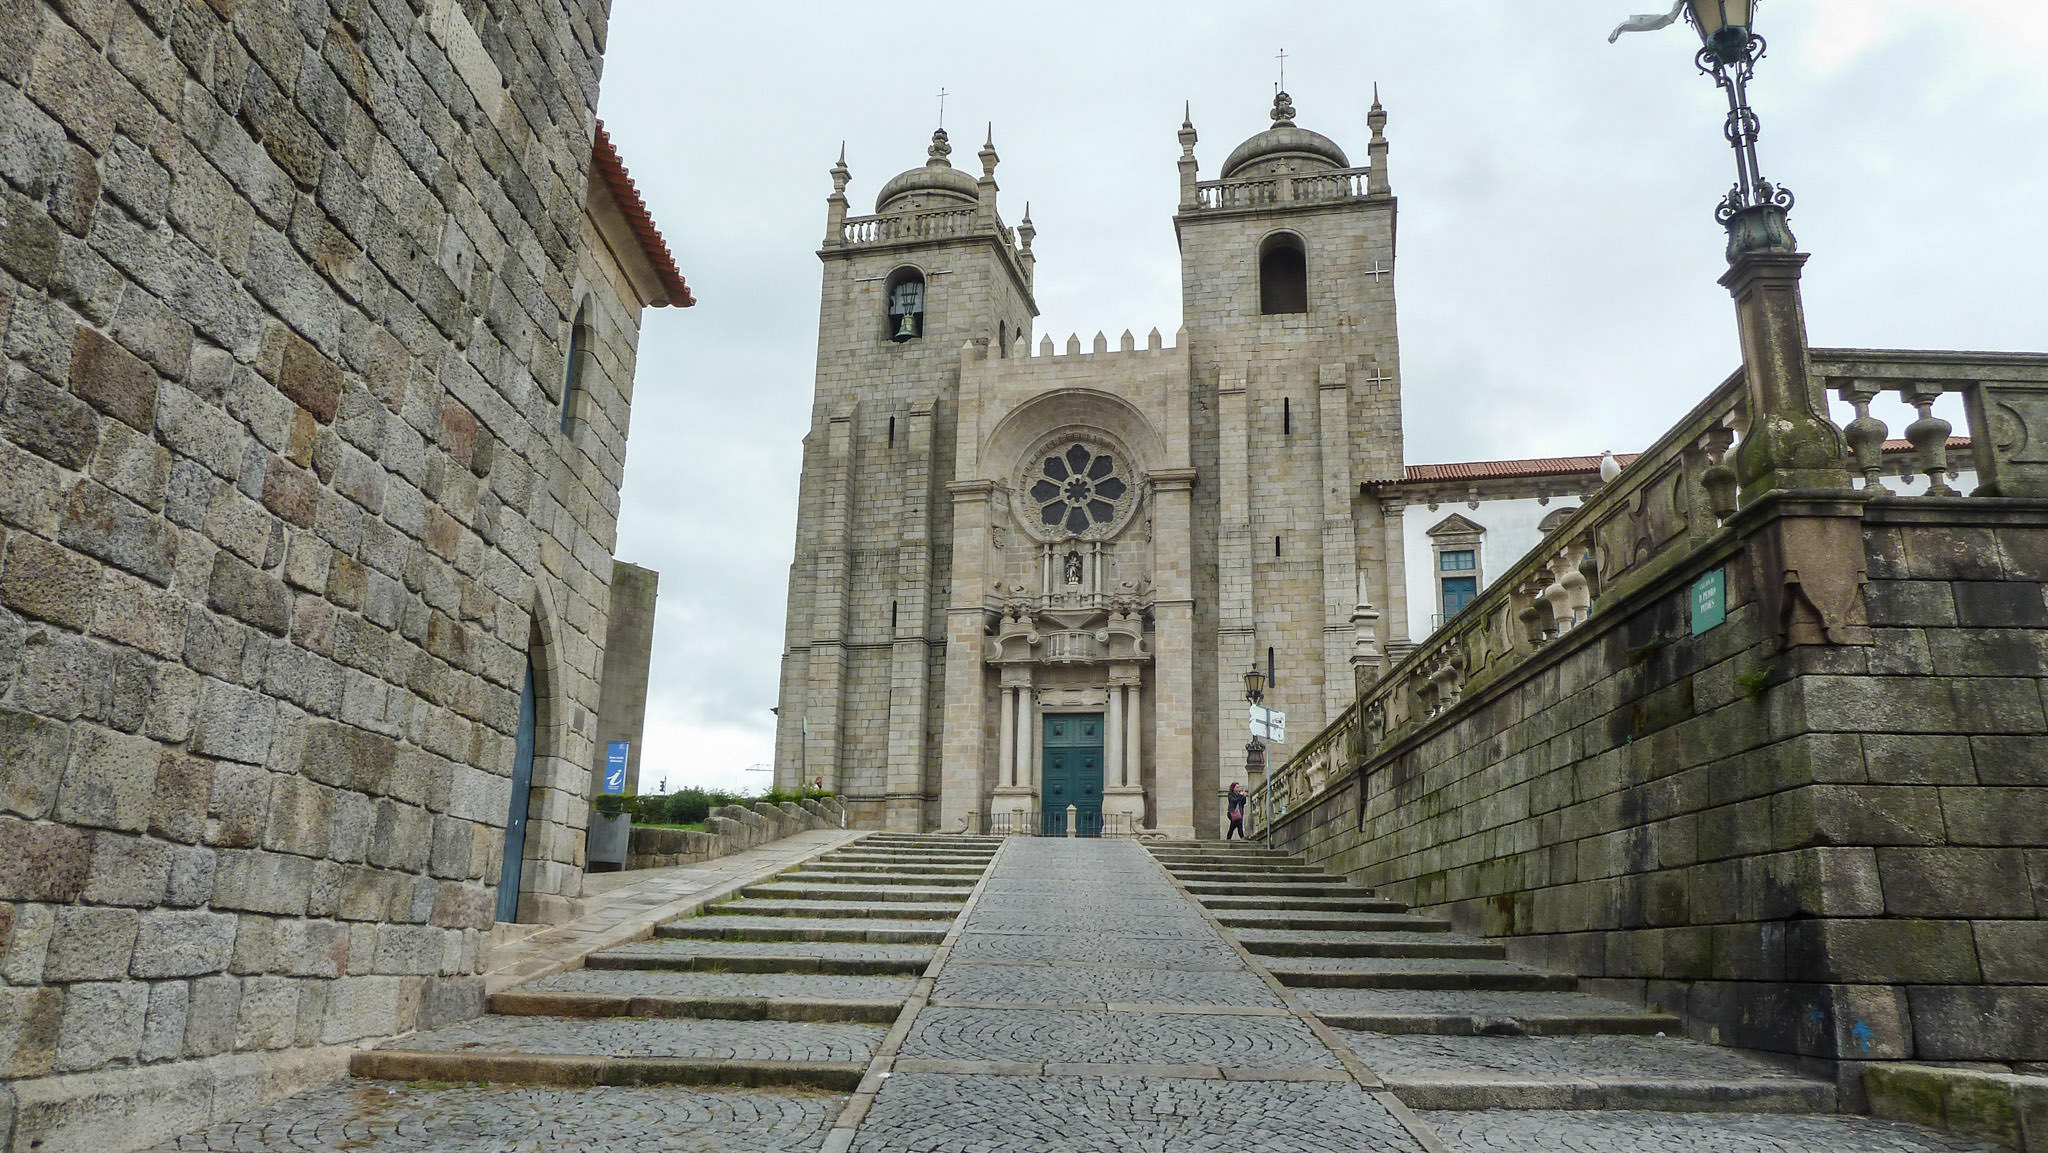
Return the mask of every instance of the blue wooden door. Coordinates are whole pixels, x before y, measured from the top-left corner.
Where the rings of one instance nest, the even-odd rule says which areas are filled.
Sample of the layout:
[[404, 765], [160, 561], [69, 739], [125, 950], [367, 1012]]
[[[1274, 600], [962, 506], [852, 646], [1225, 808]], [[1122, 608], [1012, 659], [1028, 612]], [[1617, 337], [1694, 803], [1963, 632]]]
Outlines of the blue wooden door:
[[1041, 831], [1046, 835], [1066, 835], [1068, 805], [1077, 808], [1077, 835], [1098, 835], [1101, 828], [1103, 774], [1103, 720], [1101, 714], [1057, 714], [1044, 716], [1043, 735]]
[[530, 798], [537, 718], [534, 676], [530, 662], [520, 697], [520, 709], [515, 751], [515, 761], [495, 919], [502, 922], [516, 921], [517, 916], [528, 808]]

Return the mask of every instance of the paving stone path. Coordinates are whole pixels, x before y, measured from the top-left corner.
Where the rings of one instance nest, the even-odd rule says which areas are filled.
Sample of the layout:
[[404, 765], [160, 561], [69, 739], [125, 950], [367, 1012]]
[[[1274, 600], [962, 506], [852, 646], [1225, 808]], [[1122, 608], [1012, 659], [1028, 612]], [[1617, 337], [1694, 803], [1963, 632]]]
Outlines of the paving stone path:
[[741, 890], [736, 899], [584, 957], [584, 965], [493, 994], [491, 1016], [400, 1039], [358, 1058], [360, 1080], [304, 1095], [168, 1147], [190, 1153], [455, 1153], [763, 1150], [775, 1153], [1177, 1153], [1196, 1150], [1330, 1153], [1991, 1153], [1987, 1146], [1910, 1127], [1833, 1114], [1833, 1088], [1745, 1054], [1679, 1039], [1676, 1019], [1578, 992], [1572, 978], [1508, 962], [1497, 944], [1475, 939], [1275, 852], [1229, 844], [876, 835]]

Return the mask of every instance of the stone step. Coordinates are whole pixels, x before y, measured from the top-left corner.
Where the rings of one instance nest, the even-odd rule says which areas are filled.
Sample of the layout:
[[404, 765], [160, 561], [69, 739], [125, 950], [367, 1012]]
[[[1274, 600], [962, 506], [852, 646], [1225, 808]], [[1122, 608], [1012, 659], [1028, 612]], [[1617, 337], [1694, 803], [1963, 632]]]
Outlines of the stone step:
[[1176, 865], [1203, 864], [1224, 867], [1233, 864], [1281, 864], [1302, 865], [1307, 863], [1298, 856], [1275, 850], [1252, 849], [1202, 851], [1171, 851], [1155, 850], [1152, 855], [1163, 864], [1171, 867]]
[[1354, 898], [1371, 896], [1370, 892], [1342, 882], [1311, 882], [1251, 881], [1240, 879], [1231, 881], [1184, 882], [1189, 893], [1199, 899], [1215, 896], [1262, 896], [1300, 898]]
[[964, 904], [950, 901], [922, 902], [869, 902], [818, 900], [737, 899], [711, 906], [704, 911], [706, 915], [782, 916], [804, 918], [873, 919], [916, 921], [948, 921], [957, 916]]
[[912, 978], [799, 975], [765, 975], [616, 970], [579, 970], [550, 977], [492, 995], [488, 1008], [496, 1014], [585, 1018], [614, 1017], [688, 1018], [892, 1024], [917, 983]]
[[1306, 864], [1234, 864], [1229, 868], [1218, 868], [1209, 864], [1169, 864], [1166, 869], [1180, 881], [1289, 881], [1294, 878], [1303, 881], [1324, 881], [1330, 885], [1342, 885], [1347, 881]]
[[1326, 957], [1271, 963], [1264, 967], [1283, 983], [1295, 987], [1334, 988], [1527, 990], [1532, 991], [1574, 991], [1577, 981], [1573, 977], [1543, 971], [1508, 961], [1429, 958], [1358, 958]]
[[1299, 1002], [1332, 1027], [1388, 1034], [1426, 1034], [1460, 1036], [1550, 1036], [1579, 1034], [1678, 1035], [1683, 1025], [1677, 1016], [1651, 1012], [1617, 1001], [1577, 992], [1457, 991], [1344, 988], [1303, 988], [1295, 994]]
[[1215, 913], [1218, 923], [1232, 929], [1285, 930], [1334, 930], [1372, 932], [1444, 933], [1451, 929], [1448, 921], [1407, 913], [1372, 913], [1268, 911], [1255, 910], [1222, 910]]
[[630, 969], [715, 972], [895, 976], [922, 975], [935, 953], [933, 946], [829, 942], [793, 942], [651, 939], [593, 953], [584, 960], [586, 969]]
[[954, 889], [922, 886], [864, 885], [823, 885], [795, 883], [768, 882], [744, 887], [740, 892], [743, 897], [751, 899], [772, 899], [792, 901], [941, 903], [952, 901], [964, 901], [965, 892]]
[[888, 1031], [882, 1025], [746, 1020], [650, 1018], [598, 1019], [492, 1015], [406, 1036], [354, 1056], [350, 1067], [355, 1076], [380, 1080], [541, 1084], [723, 1084], [802, 1086], [848, 1091], [857, 1086], [874, 1051]]
[[[818, 858], [803, 867], [805, 873], [856, 875], [878, 874], [891, 875], [905, 871], [906, 866], [891, 862], [841, 862], [826, 858]], [[926, 865], [920, 864], [915, 867], [920, 874], [935, 877], [962, 876], [977, 880], [986, 871], [985, 867], [971, 864], [952, 864]]]
[[659, 938], [676, 939], [791, 942], [802, 941], [889, 944], [941, 944], [950, 927], [951, 920], [910, 921], [890, 918], [863, 919], [820, 917], [770, 916], [736, 914], [685, 918], [656, 925], [654, 935]]
[[1809, 1079], [1740, 1052], [1672, 1037], [1582, 1036], [1516, 1037], [1417, 1035], [1401, 1036], [1343, 1030], [1337, 1034], [1410, 1108], [1440, 1110], [1521, 1109], [1615, 1109], [1684, 1112], [1831, 1112], [1837, 1104], [1834, 1085]]
[[1388, 932], [1370, 933], [1318, 930], [1245, 930], [1234, 932], [1238, 942], [1253, 954], [1286, 957], [1419, 958], [1423, 957], [1504, 959], [1507, 951], [1500, 943], [1441, 932]]
[[858, 844], [866, 848], [899, 847], [926, 848], [946, 848], [987, 853], [992, 854], [1006, 839], [1001, 837], [976, 837], [942, 834], [899, 834], [879, 833], [863, 838]]
[[850, 853], [843, 855], [835, 854], [817, 858], [811, 865], [854, 865], [877, 866], [887, 871], [897, 871], [912, 868], [972, 869], [979, 873], [987, 870], [986, 859], [951, 855], [940, 855], [928, 857], [908, 857], [894, 854]]
[[1268, 910], [1278, 912], [1323, 912], [1399, 914], [1408, 912], [1408, 906], [1401, 902], [1372, 896], [1324, 897], [1295, 897], [1236, 895], [1194, 895], [1204, 906], [1212, 910]]
[[841, 873], [805, 868], [777, 875], [774, 883], [783, 884], [854, 886], [870, 885], [911, 886], [964, 890], [972, 888], [979, 878], [976, 874], [963, 875], [935, 874], [919, 869], [877, 873]]

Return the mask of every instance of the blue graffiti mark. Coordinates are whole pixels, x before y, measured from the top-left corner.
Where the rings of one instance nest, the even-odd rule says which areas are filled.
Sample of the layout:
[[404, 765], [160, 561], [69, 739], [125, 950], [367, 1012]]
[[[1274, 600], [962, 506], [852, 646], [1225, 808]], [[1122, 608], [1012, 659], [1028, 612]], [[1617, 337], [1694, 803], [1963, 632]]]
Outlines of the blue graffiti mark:
[[1825, 1019], [1825, 1013], [1819, 1006], [1809, 1006], [1807, 1013], [1807, 1019], [1810, 1024], [1818, 1026], [1824, 1023]]
[[1863, 1021], [1859, 1019], [1855, 1023], [1851, 1031], [1851, 1036], [1859, 1043], [1862, 1052], [1868, 1053], [1871, 1049], [1875, 1035], [1873, 1030]]

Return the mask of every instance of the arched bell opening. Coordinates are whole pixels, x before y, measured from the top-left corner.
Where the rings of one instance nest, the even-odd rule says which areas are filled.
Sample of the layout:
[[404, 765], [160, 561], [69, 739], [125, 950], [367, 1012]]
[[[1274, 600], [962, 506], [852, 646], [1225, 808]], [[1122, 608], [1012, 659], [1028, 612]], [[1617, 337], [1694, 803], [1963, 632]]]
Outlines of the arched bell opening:
[[924, 331], [926, 299], [926, 282], [924, 274], [916, 267], [904, 267], [893, 272], [885, 283], [886, 317], [885, 338], [892, 342], [903, 343], [921, 338]]
[[1305, 247], [1301, 238], [1293, 233], [1281, 232], [1268, 237], [1261, 247], [1259, 263], [1260, 273], [1260, 310], [1263, 315], [1299, 314], [1308, 312], [1307, 265]]

